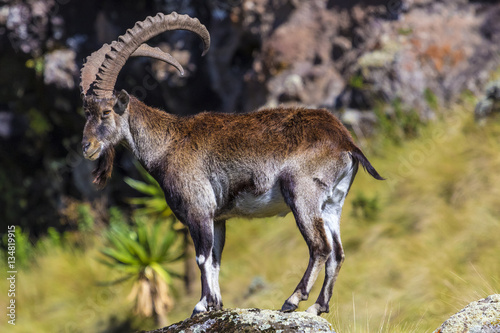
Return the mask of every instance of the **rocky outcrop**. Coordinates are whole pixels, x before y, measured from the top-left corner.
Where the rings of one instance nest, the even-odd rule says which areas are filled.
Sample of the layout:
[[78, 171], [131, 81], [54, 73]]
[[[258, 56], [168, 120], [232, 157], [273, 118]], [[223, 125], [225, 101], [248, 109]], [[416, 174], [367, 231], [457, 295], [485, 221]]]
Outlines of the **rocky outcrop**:
[[252, 75], [263, 81], [267, 90], [266, 103], [271, 105], [292, 101], [310, 105], [323, 105], [332, 109], [343, 108], [370, 110], [379, 102], [390, 102], [398, 99], [405, 108], [418, 110], [421, 117], [428, 118], [433, 111], [428, 99], [434, 97], [442, 103], [453, 101], [466, 89], [479, 94], [491, 71], [499, 65], [499, 55], [493, 39], [498, 28], [500, 6], [491, 6], [488, 11], [485, 4], [471, 1], [395, 1], [391, 2], [367, 1], [354, 2], [351, 6], [338, 2], [311, 1], [298, 4], [290, 10], [286, 20], [270, 32], [254, 62]]
[[444, 322], [434, 333], [496, 333], [500, 332], [500, 294], [494, 294], [478, 301], [473, 302]]
[[279, 311], [254, 309], [233, 309], [208, 312], [199, 314], [194, 317], [161, 329], [148, 332], [151, 333], [168, 333], [172, 332], [195, 333], [206, 333], [261, 332], [297, 332], [301, 333], [334, 332], [330, 324], [324, 319], [315, 315], [303, 312], [284, 313]]
[[[499, 65], [498, 52], [491, 39], [491, 34], [485, 31], [487, 22], [495, 15], [495, 9], [490, 13], [483, 12], [483, 5], [467, 1], [431, 1], [419, 1], [410, 6], [396, 21], [382, 20], [377, 21], [377, 36], [372, 38], [377, 43], [374, 47], [361, 55], [353, 68], [361, 84], [361, 90], [369, 107], [374, 105], [368, 101], [382, 100], [388, 102], [398, 99], [408, 108], [413, 108], [418, 111], [421, 117], [427, 118], [432, 115], [433, 111], [429, 101], [430, 96], [434, 96], [442, 103], [454, 101], [465, 89], [479, 95], [491, 72]], [[487, 29], [495, 29], [494, 25], [490, 24]]]

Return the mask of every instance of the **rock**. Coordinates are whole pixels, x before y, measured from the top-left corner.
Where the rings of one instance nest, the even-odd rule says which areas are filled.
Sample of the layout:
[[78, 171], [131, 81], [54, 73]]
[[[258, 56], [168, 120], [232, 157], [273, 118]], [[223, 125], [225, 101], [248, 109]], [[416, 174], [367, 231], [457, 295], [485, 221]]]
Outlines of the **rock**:
[[495, 113], [500, 113], [500, 80], [494, 81], [487, 84], [485, 97], [478, 102], [475, 108], [474, 112], [476, 121], [480, 122], [484, 122], [485, 118], [489, 117]]
[[285, 313], [274, 310], [246, 309], [229, 309], [227, 310], [215, 311], [198, 314], [194, 317], [158, 330], [151, 331], [148, 333], [158, 333], [177, 332], [194, 333], [211, 332], [216, 333], [231, 332], [300, 332], [304, 333], [309, 332], [334, 332], [329, 322], [318, 316], [304, 312], [299, 312]]
[[[336, 109], [348, 108], [369, 111], [379, 102], [390, 103], [395, 100], [401, 101], [404, 111], [417, 110], [422, 119], [433, 119], [436, 103], [430, 104], [428, 98], [431, 94], [442, 105], [455, 101], [465, 89], [478, 94], [488, 78], [490, 72], [498, 67], [498, 54], [495, 42], [499, 28], [500, 6], [468, 1], [446, 2], [435, 2], [426, 0], [396, 1], [390, 4], [379, 0], [357, 2], [316, 0], [305, 2], [296, 2], [289, 0], [247, 0], [238, 12], [239, 47], [230, 53], [241, 54], [243, 45], [256, 45], [248, 57], [252, 62], [251, 68], [243, 68], [244, 80], [240, 95], [233, 98], [241, 98], [242, 110], [249, 111], [263, 105], [271, 106], [281, 103], [295, 103], [312, 107], [323, 105]], [[217, 93], [222, 101], [230, 95]], [[235, 100], [230, 105], [239, 105]]]
[[473, 302], [444, 322], [434, 333], [454, 333], [458, 332], [463, 333], [495, 333], [500, 332], [500, 294], [494, 294], [478, 301]]
[[[442, 106], [456, 100], [465, 89], [477, 94], [488, 79], [489, 75], [499, 64], [498, 53], [492, 43], [500, 26], [497, 22], [500, 15], [500, 7], [469, 1], [445, 2], [423, 1], [396, 2], [398, 19], [383, 19], [384, 15], [356, 15], [350, 18], [350, 29], [340, 29], [341, 34], [352, 34], [353, 50], [349, 50], [345, 47], [334, 49], [333, 57], [342, 67], [340, 71], [346, 82], [358, 81], [363, 84], [361, 91], [359, 86], [346, 85], [346, 91], [342, 92], [341, 106], [370, 111], [380, 101], [388, 103], [394, 100], [400, 100], [405, 110], [415, 109], [423, 119], [432, 119], [436, 108], [426, 100], [431, 92]], [[368, 6], [362, 10], [368, 14], [372, 9]], [[485, 10], [486, 5], [491, 7]]]
[[377, 122], [377, 118], [375, 114], [371, 112], [365, 112], [353, 109], [346, 108], [341, 114], [340, 117], [341, 121], [350, 129], [352, 129], [358, 138], [368, 137], [372, 135], [374, 129]]
[[63, 49], [59, 50], [56, 50], [50, 53], [45, 54], [44, 77], [44, 83], [47, 85], [54, 85], [60, 89], [73, 89], [75, 86], [75, 79], [78, 73], [78, 69], [75, 61], [76, 57], [75, 51], [68, 49]]
[[499, 101], [500, 99], [500, 80], [496, 81], [494, 81], [487, 84], [486, 89], [486, 97], [491, 99]]

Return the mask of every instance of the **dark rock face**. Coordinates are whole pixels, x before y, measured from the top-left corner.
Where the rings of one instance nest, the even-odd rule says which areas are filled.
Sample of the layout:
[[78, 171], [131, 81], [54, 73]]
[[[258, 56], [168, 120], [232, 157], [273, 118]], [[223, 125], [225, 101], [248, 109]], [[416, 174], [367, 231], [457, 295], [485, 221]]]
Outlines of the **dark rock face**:
[[330, 324], [324, 319], [318, 316], [303, 312], [284, 313], [279, 311], [271, 310], [249, 309], [234, 309], [230, 310], [214, 311], [199, 314], [192, 318], [149, 333], [165, 333], [170, 332], [199, 333], [205, 332], [209, 333], [240, 332], [297, 332], [301, 333], [334, 332]]
[[494, 294], [478, 301], [473, 302], [444, 322], [434, 333], [496, 333], [500, 332], [500, 294]]

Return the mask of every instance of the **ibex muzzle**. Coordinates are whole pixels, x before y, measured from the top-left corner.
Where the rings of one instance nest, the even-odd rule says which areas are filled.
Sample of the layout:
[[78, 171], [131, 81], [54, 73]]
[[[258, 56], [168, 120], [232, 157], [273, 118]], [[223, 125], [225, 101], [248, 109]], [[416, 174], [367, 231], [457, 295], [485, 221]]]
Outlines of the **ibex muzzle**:
[[383, 179], [356, 145], [348, 131], [339, 120], [326, 110], [278, 107], [245, 114], [202, 113], [192, 117], [178, 117], [146, 105], [123, 90], [119, 92], [113, 91], [118, 73], [128, 58], [135, 55], [149, 56], [166, 61], [182, 72], [182, 67], [170, 56], [148, 46], [144, 42], [165, 30], [180, 29], [190, 30], [200, 36], [207, 52], [210, 42], [208, 31], [198, 20], [173, 13], [166, 16], [161, 13], [140, 22], [110, 45], [105, 45], [89, 57], [82, 70], [81, 86], [87, 120], [82, 147], [85, 157], [98, 160], [94, 182], [103, 186], [111, 174], [115, 145], [123, 141], [163, 189], [167, 203], [180, 221], [187, 225], [195, 245], [197, 260], [201, 272], [202, 295], [192, 314], [223, 307], [218, 280], [222, 252], [224, 245], [226, 220], [233, 217], [265, 217], [293, 213], [297, 225], [309, 248], [310, 258], [306, 272], [293, 293], [284, 303], [282, 311], [294, 311], [301, 300], [306, 300], [321, 269], [325, 266], [325, 279], [318, 298], [308, 311], [317, 314], [328, 312], [333, 287], [344, 258], [340, 235], [340, 216], [343, 204], [360, 164], [376, 179]]

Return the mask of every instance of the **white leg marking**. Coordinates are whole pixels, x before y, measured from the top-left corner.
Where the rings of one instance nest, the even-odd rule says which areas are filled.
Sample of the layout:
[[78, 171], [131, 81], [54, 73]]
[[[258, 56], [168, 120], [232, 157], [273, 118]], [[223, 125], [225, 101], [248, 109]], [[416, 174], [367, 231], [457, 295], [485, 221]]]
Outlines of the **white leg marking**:
[[196, 257], [196, 261], [199, 266], [203, 265], [205, 263], [206, 259], [204, 256], [205, 255], [200, 255]]

